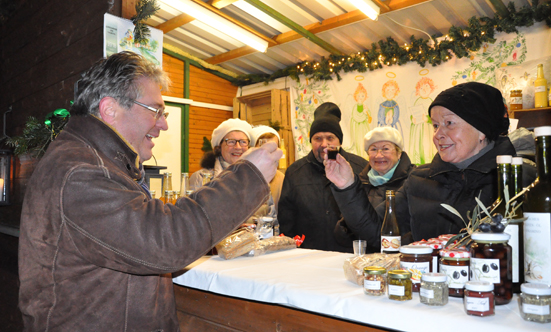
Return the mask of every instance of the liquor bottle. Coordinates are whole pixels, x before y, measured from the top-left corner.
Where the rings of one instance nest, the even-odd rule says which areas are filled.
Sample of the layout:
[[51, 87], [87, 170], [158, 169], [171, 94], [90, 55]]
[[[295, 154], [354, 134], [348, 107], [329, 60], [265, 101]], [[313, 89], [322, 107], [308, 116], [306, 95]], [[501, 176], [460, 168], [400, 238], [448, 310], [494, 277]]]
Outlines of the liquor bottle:
[[167, 172], [168, 176], [167, 182], [168, 184], [167, 188], [164, 189], [166, 190], [172, 191], [172, 174], [171, 172]]
[[172, 204], [173, 204], [177, 203], [176, 202], [180, 197], [180, 191], [173, 191], [174, 195], [173, 193]]
[[286, 149], [284, 139], [282, 138], [280, 142], [280, 148], [283, 152], [283, 154], [280, 160], [279, 161], [278, 168], [283, 170], [287, 168], [286, 155]]
[[170, 173], [167, 172], [163, 173], [163, 177], [161, 189], [161, 195], [160, 199], [165, 203], [166, 203], [167, 196], [166, 196], [168, 188], [169, 178], [169, 174]]
[[525, 195], [524, 202], [524, 216], [528, 218], [524, 223], [525, 276], [526, 282], [535, 283], [551, 284], [551, 259], [549, 259], [549, 253], [551, 253], [551, 126], [535, 127], [534, 132], [536, 139], [536, 151], [537, 177], [535, 181], [530, 185], [529, 190]]
[[154, 190], [150, 190], [150, 193], [152, 197], [152, 199], [155, 199], [156, 193], [156, 191]]
[[182, 172], [181, 181], [180, 192], [181, 196], [188, 196], [189, 186], [189, 173], [185, 172], [183, 174]]
[[386, 190], [386, 210], [383, 222], [381, 229], [381, 253], [398, 253], [401, 245], [401, 238], [395, 211], [395, 195], [394, 190]]
[[207, 171], [202, 173], [202, 184], [203, 186], [207, 184], [212, 180], [213, 176], [213, 174], [209, 171]]
[[505, 189], [507, 188], [509, 199], [513, 197], [511, 195], [512, 191], [512, 187], [510, 183], [511, 168], [512, 156], [508, 155], [498, 155], [496, 158], [498, 179], [497, 180], [498, 193], [498, 197], [494, 203], [490, 207], [490, 212], [492, 215], [495, 213], [501, 214], [505, 219], [506, 216], [506, 204]]
[[174, 191], [170, 190], [168, 190], [167, 193], [167, 198], [165, 203], [171, 203], [172, 205], [173, 201]]
[[547, 81], [544, 77], [543, 64], [537, 64], [537, 78], [534, 82], [535, 90], [535, 108], [547, 107], [548, 105]]
[[[512, 249], [512, 263], [513, 267], [512, 272], [513, 287], [512, 288], [514, 293], [521, 293], [521, 286], [524, 281], [524, 243], [523, 220], [520, 218], [523, 218], [522, 206], [520, 206], [511, 217], [504, 232], [509, 234], [511, 237], [508, 243]], [[513, 157], [511, 162], [510, 187], [512, 190], [510, 198], [515, 196], [523, 190], [522, 181], [522, 169], [523, 161], [521, 157]], [[515, 200], [517, 205], [522, 204], [522, 197]], [[512, 211], [513, 207], [511, 205], [508, 211]]]

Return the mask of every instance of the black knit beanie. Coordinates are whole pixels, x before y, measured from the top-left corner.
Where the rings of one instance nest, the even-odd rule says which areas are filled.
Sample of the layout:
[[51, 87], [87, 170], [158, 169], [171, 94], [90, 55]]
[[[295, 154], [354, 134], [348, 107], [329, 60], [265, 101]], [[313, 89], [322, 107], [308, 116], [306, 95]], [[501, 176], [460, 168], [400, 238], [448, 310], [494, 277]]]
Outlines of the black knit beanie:
[[448, 109], [460, 117], [481, 132], [485, 134], [490, 141], [495, 141], [501, 133], [507, 132], [509, 125], [509, 120], [503, 98], [501, 92], [497, 89], [489, 85], [477, 82], [468, 82], [459, 84], [440, 93], [431, 104], [428, 111], [431, 116], [431, 109], [435, 106], [441, 106]]
[[315, 134], [319, 132], [330, 132], [336, 135], [342, 145], [343, 135], [342, 130], [339, 123], [341, 119], [341, 112], [339, 108], [336, 104], [329, 102], [325, 102], [316, 108], [314, 115], [314, 120], [311, 126], [310, 131], [310, 142]]

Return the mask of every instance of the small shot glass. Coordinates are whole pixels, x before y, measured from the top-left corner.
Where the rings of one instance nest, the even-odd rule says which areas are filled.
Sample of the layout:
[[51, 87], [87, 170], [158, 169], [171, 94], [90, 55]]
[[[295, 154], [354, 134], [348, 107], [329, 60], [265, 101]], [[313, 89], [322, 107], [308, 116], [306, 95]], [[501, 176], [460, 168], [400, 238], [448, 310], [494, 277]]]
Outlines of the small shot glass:
[[335, 160], [336, 158], [340, 147], [335, 145], [328, 145], [327, 149], [327, 153], [328, 159], [330, 159]]

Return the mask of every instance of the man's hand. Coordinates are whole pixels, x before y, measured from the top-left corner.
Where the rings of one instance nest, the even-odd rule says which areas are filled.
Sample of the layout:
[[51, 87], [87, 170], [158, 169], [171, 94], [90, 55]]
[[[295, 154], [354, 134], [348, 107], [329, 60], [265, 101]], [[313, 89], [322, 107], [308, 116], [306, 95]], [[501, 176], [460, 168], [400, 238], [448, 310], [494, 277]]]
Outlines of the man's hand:
[[342, 155], [338, 153], [335, 160], [329, 160], [326, 153], [324, 157], [325, 170], [326, 176], [332, 183], [340, 189], [344, 189], [348, 187], [354, 183], [354, 174], [352, 169], [350, 165]]
[[276, 173], [279, 160], [283, 154], [282, 150], [280, 150], [275, 142], [270, 142], [265, 144], [258, 148], [253, 148], [249, 149], [243, 154], [241, 158], [249, 161], [255, 165], [261, 172], [268, 183], [272, 180]]

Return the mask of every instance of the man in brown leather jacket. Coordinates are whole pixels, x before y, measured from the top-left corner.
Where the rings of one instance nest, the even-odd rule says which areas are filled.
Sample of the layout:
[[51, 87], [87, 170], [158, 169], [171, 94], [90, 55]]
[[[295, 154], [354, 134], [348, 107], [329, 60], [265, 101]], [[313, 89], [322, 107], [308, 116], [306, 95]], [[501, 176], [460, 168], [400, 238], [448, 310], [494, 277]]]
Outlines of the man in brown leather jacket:
[[173, 205], [152, 199], [143, 181], [142, 161], [152, 157], [153, 139], [168, 127], [160, 86], [166, 88], [167, 78], [163, 71], [132, 52], [123, 52], [97, 62], [81, 79], [69, 123], [52, 144], [32, 175], [25, 198], [21, 222], [19, 256], [20, 296], [19, 303], [26, 331], [178, 331], [171, 274], [197, 259], [250, 216], [270, 196], [268, 183], [275, 174], [277, 162], [282, 154], [273, 143], [249, 152], [217, 178], [188, 198], [181, 198]]

